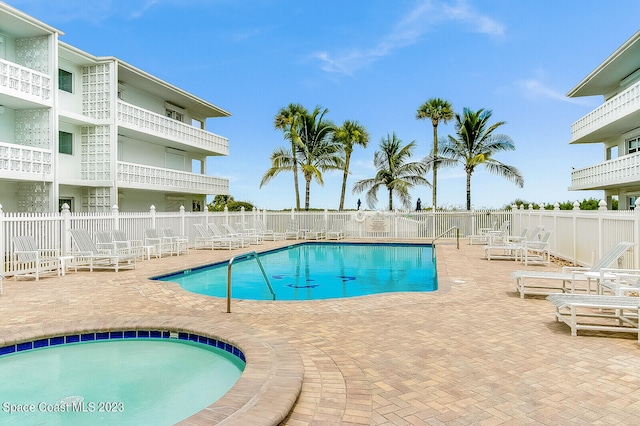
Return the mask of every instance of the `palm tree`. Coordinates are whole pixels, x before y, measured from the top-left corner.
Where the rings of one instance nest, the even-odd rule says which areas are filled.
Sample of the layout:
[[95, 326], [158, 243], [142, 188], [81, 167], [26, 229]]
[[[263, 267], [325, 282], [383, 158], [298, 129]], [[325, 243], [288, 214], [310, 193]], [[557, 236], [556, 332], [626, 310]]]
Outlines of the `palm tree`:
[[[301, 140], [300, 139], [297, 130], [297, 126], [299, 119], [302, 115], [307, 114], [307, 110], [301, 105], [292, 103], [280, 109], [274, 118], [274, 128], [283, 131], [284, 135], [284, 138], [290, 140], [291, 144], [290, 153], [296, 153]], [[293, 165], [287, 169], [293, 171], [294, 177], [294, 184], [296, 203], [296, 209], [300, 211], [300, 202], [298, 178], [298, 170], [297, 157], [293, 154], [291, 158]], [[275, 152], [272, 155], [272, 165]], [[265, 183], [263, 177], [263, 183]]]
[[366, 148], [369, 141], [369, 134], [365, 128], [356, 121], [346, 120], [343, 125], [336, 129], [333, 135], [334, 140], [340, 144], [344, 153], [344, 166], [342, 187], [339, 206], [339, 210], [343, 211], [345, 197], [347, 180], [349, 172], [351, 154], [352, 154], [354, 145], [359, 145]]
[[417, 119], [431, 119], [433, 130], [433, 148], [431, 156], [428, 161], [432, 164], [433, 175], [432, 184], [432, 201], [434, 212], [437, 204], [437, 180], [438, 152], [438, 138], [437, 129], [439, 122], [447, 123], [449, 121], [453, 118], [454, 114], [451, 104], [447, 101], [440, 98], [431, 98], [420, 106], [417, 111], [416, 116]]
[[[272, 153], [270, 157], [271, 167], [266, 171], [261, 180], [260, 187], [268, 183], [273, 178], [281, 172], [286, 171], [296, 171], [298, 167], [298, 164], [295, 157], [288, 148], [278, 147]], [[299, 198], [296, 196], [297, 205], [299, 206]], [[296, 178], [296, 192], [297, 190], [297, 180]]]
[[467, 210], [471, 210], [471, 176], [477, 166], [481, 164], [490, 172], [513, 182], [521, 188], [524, 184], [524, 180], [520, 172], [517, 168], [505, 164], [493, 158], [494, 154], [501, 151], [510, 151], [515, 150], [514, 142], [508, 135], [495, 133], [496, 129], [505, 124], [504, 120], [491, 125], [487, 124], [493, 111], [481, 109], [476, 112], [464, 107], [463, 115], [455, 114], [455, 121], [456, 137], [449, 135], [447, 139], [442, 139], [442, 155], [441, 164], [449, 166], [462, 163], [466, 173], [466, 184]]
[[325, 119], [324, 116], [329, 111], [318, 106], [310, 113], [302, 114], [298, 124], [297, 131], [300, 138], [297, 155], [306, 184], [305, 191], [305, 210], [309, 210], [310, 194], [310, 184], [313, 179], [321, 185], [324, 184], [322, 173], [329, 170], [343, 169], [344, 163], [340, 151], [340, 145], [334, 141], [332, 137], [335, 127], [331, 121]]
[[404, 146], [401, 140], [394, 133], [380, 140], [380, 151], [374, 152], [374, 165], [377, 170], [376, 177], [357, 181], [353, 187], [353, 193], [359, 193], [366, 190], [367, 203], [372, 209], [377, 202], [377, 192], [384, 185], [388, 191], [388, 209], [393, 211], [393, 196], [396, 195], [400, 200], [405, 208], [410, 208], [411, 202], [410, 189], [417, 185], [431, 185], [422, 175], [426, 173], [429, 168], [424, 161], [412, 162], [407, 162], [410, 158], [416, 145], [415, 140]]

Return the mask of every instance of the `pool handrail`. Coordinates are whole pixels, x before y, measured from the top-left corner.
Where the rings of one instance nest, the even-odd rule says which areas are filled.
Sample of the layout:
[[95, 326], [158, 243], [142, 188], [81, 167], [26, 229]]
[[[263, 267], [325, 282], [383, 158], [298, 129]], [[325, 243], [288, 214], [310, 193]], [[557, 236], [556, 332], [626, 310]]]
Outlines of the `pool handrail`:
[[252, 251], [234, 256], [230, 259], [228, 264], [227, 295], [227, 308], [226, 312], [229, 313], [231, 312], [231, 302], [232, 272], [232, 264], [236, 258], [247, 258], [251, 256], [255, 257], [256, 260], [264, 278], [268, 288], [274, 300], [276, 300], [276, 296], [271, 284], [260, 260], [257, 252], [253, 251]]
[[442, 237], [454, 229], [456, 230], [456, 241], [457, 249], [459, 249], [460, 230], [458, 226], [453, 226], [448, 229], [432, 239], [431, 244], [433, 249], [432, 254], [433, 257], [435, 257], [435, 241]]

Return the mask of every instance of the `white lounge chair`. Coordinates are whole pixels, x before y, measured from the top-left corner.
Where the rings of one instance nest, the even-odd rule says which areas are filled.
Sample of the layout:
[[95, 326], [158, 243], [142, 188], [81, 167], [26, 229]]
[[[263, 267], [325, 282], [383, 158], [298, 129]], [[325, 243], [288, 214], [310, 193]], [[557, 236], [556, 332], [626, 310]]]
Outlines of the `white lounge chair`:
[[510, 223], [510, 220], [505, 220], [501, 225], [498, 230], [491, 230], [486, 233], [487, 237], [487, 242], [489, 245], [493, 245], [497, 243], [502, 243], [506, 242], [506, 238], [508, 235], [508, 231]]
[[207, 224], [209, 230], [215, 237], [220, 238], [227, 240], [232, 241], [240, 248], [248, 247], [251, 241], [247, 238], [243, 238], [239, 233], [230, 233], [226, 231], [222, 231], [215, 223], [212, 222]]
[[326, 238], [326, 230], [321, 220], [315, 222], [312, 228], [305, 231], [304, 236], [305, 240], [318, 240]]
[[268, 240], [276, 241], [285, 239], [285, 233], [281, 232], [277, 232], [273, 230], [267, 228], [267, 227], [261, 220], [257, 219], [256, 222], [256, 232], [261, 235], [262, 235], [263, 239]]
[[32, 236], [14, 236], [12, 240], [14, 248], [12, 259], [12, 268], [14, 272], [14, 278], [16, 281], [18, 277], [33, 277], [37, 282], [42, 274], [53, 273], [58, 273], [59, 269], [59, 251], [55, 249], [39, 249], [36, 242]]
[[140, 257], [149, 259], [150, 258], [153, 247], [143, 245], [143, 240], [129, 239], [126, 235], [125, 231], [121, 230], [111, 230], [111, 236], [113, 241], [117, 247], [121, 247], [129, 249], [130, 252], [136, 254]]
[[[530, 236], [526, 227], [519, 236], [505, 236], [500, 243], [489, 244], [484, 246], [485, 258], [489, 261], [493, 259], [524, 260], [525, 258], [525, 247], [529, 244], [536, 249], [546, 242], [548, 248], [548, 236], [545, 236], [546, 240], [544, 243], [538, 238], [539, 234], [542, 229], [542, 226], [534, 228]], [[533, 258], [529, 261], [533, 262]]]
[[195, 248], [198, 249], [204, 248], [211, 249], [229, 249], [227, 250], [235, 249], [240, 247], [240, 240], [229, 238], [212, 233], [210, 228], [203, 224], [194, 224], [197, 234], [195, 241]]
[[552, 231], [543, 231], [540, 235], [539, 240], [525, 241], [521, 243], [523, 256], [523, 261], [525, 265], [536, 264], [544, 264], [548, 266], [550, 265], [550, 241], [549, 241]]
[[95, 233], [96, 241], [96, 245], [99, 250], [104, 250], [111, 253], [132, 254], [132, 249], [130, 241], [115, 241], [115, 240], [111, 231], [101, 231]]
[[[636, 333], [640, 344], [640, 330], [638, 320], [638, 315], [640, 311], [640, 297], [600, 295], [568, 294], [552, 294], [545, 298], [556, 306], [556, 318], [559, 322], [563, 322], [571, 327], [571, 335], [576, 337], [578, 330], [586, 330]], [[583, 322], [583, 318], [589, 319]]]
[[340, 240], [345, 238], [344, 225], [344, 221], [339, 219], [337, 220], [333, 220], [331, 225], [331, 229], [326, 232], [326, 238], [329, 240]]
[[172, 248], [172, 252], [178, 255], [183, 254], [188, 254], [188, 237], [175, 235], [175, 234], [171, 228], [162, 228], [161, 232], [163, 237], [167, 239], [171, 242]]
[[293, 239], [297, 240], [301, 237], [301, 233], [299, 225], [296, 220], [290, 220], [287, 225], [285, 231], [285, 239]]
[[602, 268], [597, 279], [598, 283], [598, 294], [611, 294], [619, 296], [640, 296], [640, 270], [634, 269]]
[[246, 232], [241, 232], [232, 227], [230, 224], [222, 224], [222, 226], [226, 231], [228, 236], [233, 237], [239, 238], [244, 240], [250, 244], [258, 245], [263, 243], [263, 239], [262, 236], [256, 233]]
[[488, 236], [488, 232], [496, 230], [497, 222], [495, 220], [490, 228], [482, 228], [478, 229], [478, 234], [468, 235], [469, 241], [469, 245], [480, 244], [489, 244]]
[[[609, 267], [615, 262], [623, 256], [625, 252], [637, 244], [630, 242], [620, 242], [614, 246], [601, 257], [594, 265], [589, 268], [585, 267], [564, 267], [562, 271], [542, 271], [520, 270], [512, 272], [510, 276], [515, 282], [516, 288], [522, 299], [526, 294], [535, 295], [547, 295], [560, 292], [568, 292], [572, 293], [576, 291], [576, 282], [583, 282], [589, 284], [588, 276], [584, 273], [594, 272], [598, 272], [603, 268]], [[586, 291], [590, 290], [587, 285]]]
[[91, 272], [94, 269], [114, 269], [117, 273], [120, 269], [131, 268], [136, 269], [136, 254], [130, 254], [111, 253], [109, 249], [99, 249], [86, 230], [82, 229], [69, 229], [75, 248], [71, 253], [76, 257], [75, 264], [78, 267], [87, 267]]
[[156, 257], [161, 257], [166, 254], [172, 256], [174, 253], [174, 246], [171, 238], [164, 237], [157, 229], [151, 228], [146, 228], [144, 231], [144, 246], [153, 246], [155, 251]]

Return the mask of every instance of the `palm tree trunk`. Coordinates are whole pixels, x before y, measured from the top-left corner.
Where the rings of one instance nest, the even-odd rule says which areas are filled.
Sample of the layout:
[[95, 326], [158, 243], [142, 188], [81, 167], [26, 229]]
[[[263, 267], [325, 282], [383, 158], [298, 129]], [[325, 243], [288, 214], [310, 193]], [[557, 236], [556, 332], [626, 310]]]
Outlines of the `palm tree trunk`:
[[467, 171], [466, 182], [466, 188], [467, 206], [467, 210], [470, 211], [471, 209], [471, 172]]
[[293, 165], [294, 183], [296, 203], [296, 210], [300, 211], [300, 199], [299, 193], [298, 170], [298, 164], [296, 158], [297, 147], [296, 146], [294, 142], [292, 140], [292, 147]]
[[433, 168], [432, 195], [432, 199], [433, 211], [436, 212], [437, 200], [437, 177], [438, 155], [438, 148], [437, 125], [437, 121], [433, 126], [433, 135], [434, 139], [433, 144], [433, 161], [434, 159]]
[[305, 189], [305, 211], [309, 211], [310, 197], [310, 191], [311, 177], [310, 175], [308, 179], [305, 175], [306, 188]]
[[344, 208], [344, 202], [346, 190], [346, 187], [348, 175], [350, 160], [350, 154], [348, 153], [346, 154], [345, 155], [345, 161], [343, 177], [343, 178], [340, 201], [339, 205], [339, 209], [341, 212]]
[[392, 211], [393, 209], [393, 197], [392, 195], [393, 193], [391, 189], [389, 189], [389, 211]]

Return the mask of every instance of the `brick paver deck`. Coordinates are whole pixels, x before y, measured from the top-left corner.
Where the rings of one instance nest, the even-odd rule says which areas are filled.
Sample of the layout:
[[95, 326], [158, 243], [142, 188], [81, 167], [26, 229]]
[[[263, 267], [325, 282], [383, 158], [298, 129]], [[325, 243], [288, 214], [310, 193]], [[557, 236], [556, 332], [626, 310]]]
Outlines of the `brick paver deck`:
[[[247, 369], [231, 393], [184, 423], [269, 424], [305, 425], [310, 424], [488, 424], [637, 424], [640, 411], [640, 346], [634, 334], [585, 333], [571, 338], [569, 328], [554, 320], [554, 306], [542, 298], [518, 298], [508, 272], [524, 267], [512, 261], [484, 261], [481, 246], [440, 245], [437, 252], [440, 290], [433, 293], [399, 293], [335, 300], [304, 302], [279, 302], [233, 301], [231, 314], [225, 313], [225, 300], [187, 293], [175, 284], [147, 280], [150, 276], [224, 259], [242, 251], [192, 251], [186, 256], [141, 261], [134, 271], [69, 273], [64, 277], [44, 277], [38, 282], [5, 280], [0, 302], [0, 344], [83, 330], [154, 327], [190, 330], [225, 338], [245, 350], [248, 360]], [[260, 245], [260, 250], [283, 244], [279, 242]], [[548, 269], [541, 265], [528, 268]]]

